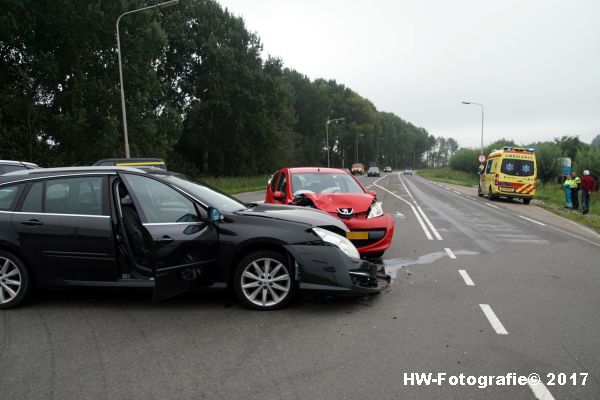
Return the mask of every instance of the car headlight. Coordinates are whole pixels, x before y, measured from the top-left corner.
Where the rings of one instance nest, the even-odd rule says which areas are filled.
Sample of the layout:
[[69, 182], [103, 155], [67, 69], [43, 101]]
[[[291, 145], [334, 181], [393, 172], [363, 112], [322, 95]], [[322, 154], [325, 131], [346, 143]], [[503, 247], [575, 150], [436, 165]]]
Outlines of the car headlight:
[[371, 207], [368, 217], [367, 216], [368, 219], [382, 216], [384, 214], [382, 209], [381, 202], [374, 202], [372, 206]]
[[315, 227], [311, 230], [324, 241], [334, 245], [340, 249], [343, 253], [352, 258], [360, 258], [360, 254], [354, 245], [346, 238], [342, 236], [327, 230]]

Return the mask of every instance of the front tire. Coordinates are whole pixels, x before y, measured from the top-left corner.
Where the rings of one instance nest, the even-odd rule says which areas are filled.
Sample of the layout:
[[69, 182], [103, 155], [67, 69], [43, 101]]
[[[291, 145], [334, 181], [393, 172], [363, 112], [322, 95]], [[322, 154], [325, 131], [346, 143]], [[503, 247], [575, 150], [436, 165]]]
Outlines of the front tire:
[[0, 250], [0, 309], [10, 309], [16, 307], [24, 301], [30, 290], [30, 282], [28, 270], [20, 259], [11, 253]]
[[244, 257], [237, 265], [234, 277], [234, 288], [239, 299], [245, 306], [258, 310], [273, 310], [283, 308], [289, 304], [295, 296], [297, 291], [297, 284], [293, 278], [293, 270], [287, 257], [279, 252], [268, 250], [263, 250], [251, 253]]
[[478, 195], [479, 197], [483, 197], [484, 195], [484, 194], [481, 188], [481, 185], [478, 185]]

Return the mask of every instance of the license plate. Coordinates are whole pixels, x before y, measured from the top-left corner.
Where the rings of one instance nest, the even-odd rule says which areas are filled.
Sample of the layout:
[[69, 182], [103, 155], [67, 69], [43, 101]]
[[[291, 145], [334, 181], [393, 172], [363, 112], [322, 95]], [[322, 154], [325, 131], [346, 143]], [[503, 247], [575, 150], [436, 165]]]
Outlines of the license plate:
[[500, 190], [507, 192], [513, 192], [516, 190], [513, 188], [500, 188]]
[[350, 240], [368, 240], [368, 232], [347, 232], [346, 235], [346, 237]]

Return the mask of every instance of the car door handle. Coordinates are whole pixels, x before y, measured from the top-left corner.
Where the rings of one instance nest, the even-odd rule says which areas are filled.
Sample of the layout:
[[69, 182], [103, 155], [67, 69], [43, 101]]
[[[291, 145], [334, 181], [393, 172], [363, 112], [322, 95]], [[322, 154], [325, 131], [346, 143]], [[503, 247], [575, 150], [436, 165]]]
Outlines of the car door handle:
[[31, 220], [21, 222], [21, 224], [22, 224], [30, 226], [38, 226], [43, 225], [43, 222], [42, 222], [37, 219], [29, 219]]
[[158, 242], [166, 243], [174, 241], [174, 239], [167, 235], [165, 235], [160, 238], [157, 239], [157, 243]]

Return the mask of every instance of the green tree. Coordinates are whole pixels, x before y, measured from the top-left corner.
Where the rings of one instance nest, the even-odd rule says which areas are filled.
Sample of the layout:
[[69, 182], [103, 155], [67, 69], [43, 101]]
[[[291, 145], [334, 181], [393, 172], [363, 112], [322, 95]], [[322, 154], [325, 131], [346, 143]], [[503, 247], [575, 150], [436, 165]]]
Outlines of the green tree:
[[453, 154], [449, 161], [449, 166], [451, 169], [458, 170], [470, 173], [477, 173], [479, 165], [478, 157], [480, 153], [480, 149], [465, 148], [461, 148]]
[[535, 150], [537, 165], [537, 175], [542, 182], [545, 183], [561, 175], [561, 148], [555, 143], [545, 142], [537, 145]]

